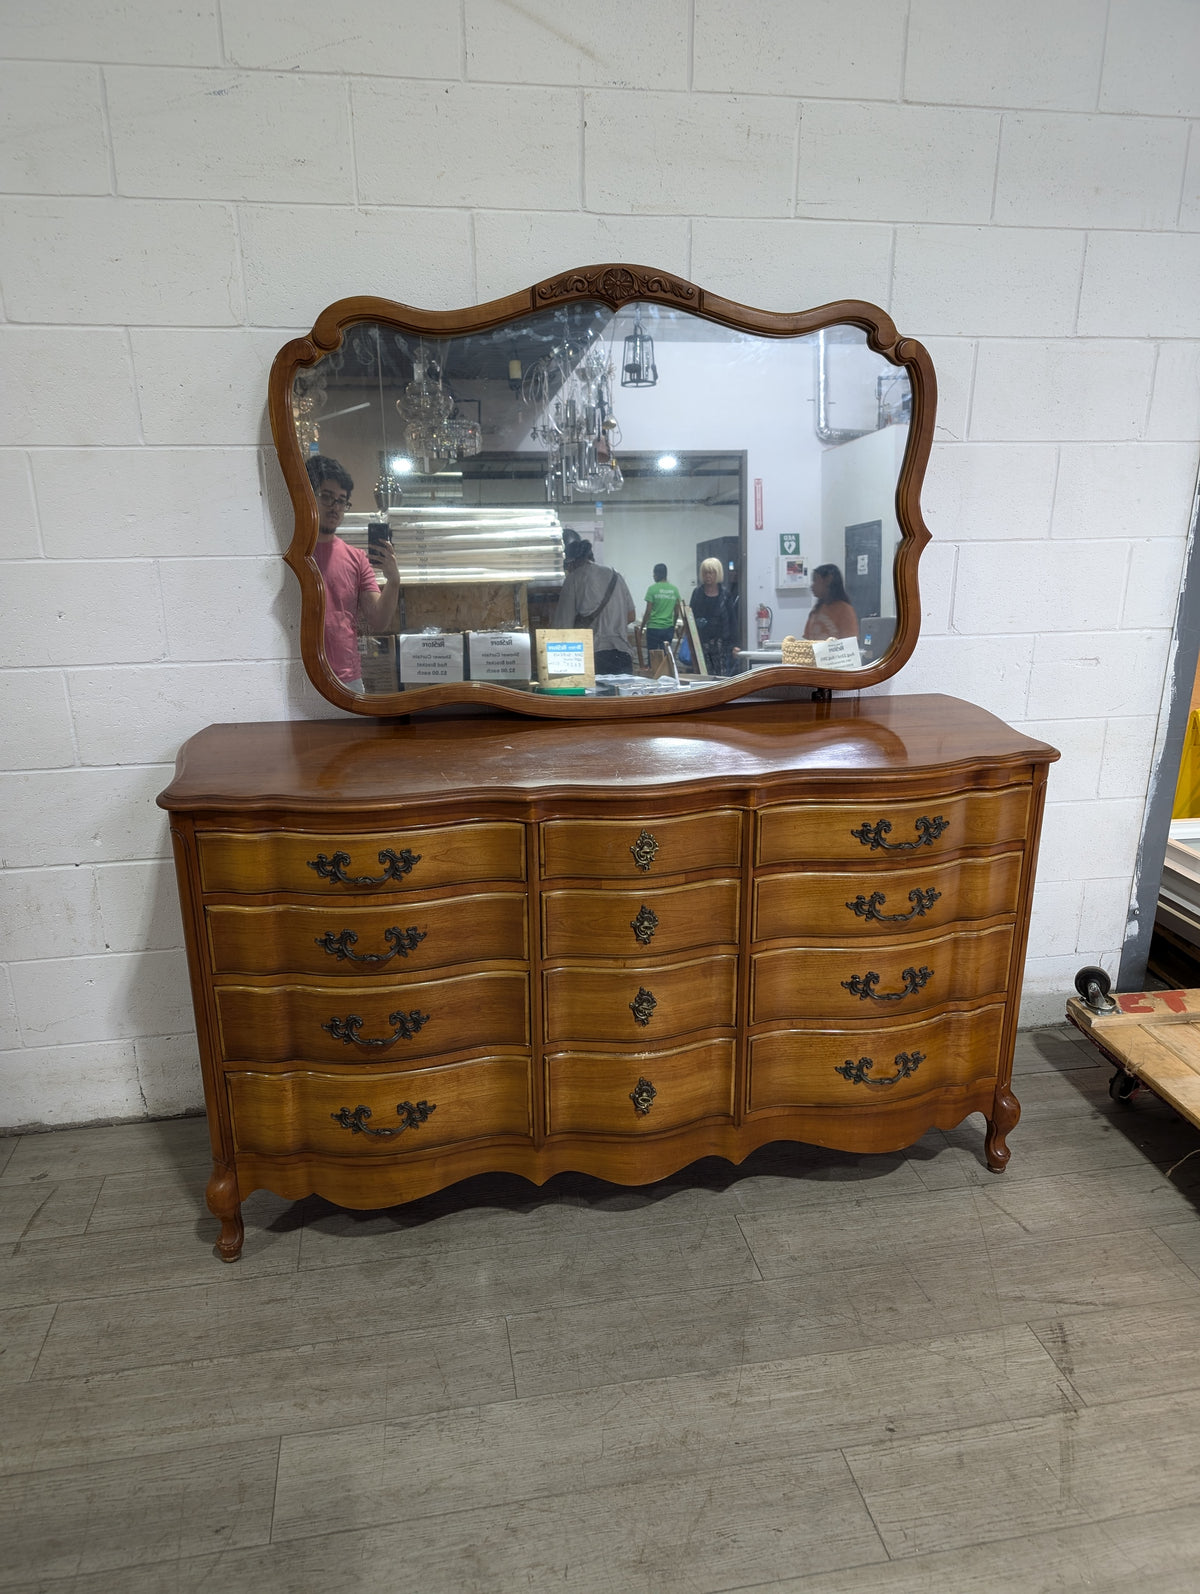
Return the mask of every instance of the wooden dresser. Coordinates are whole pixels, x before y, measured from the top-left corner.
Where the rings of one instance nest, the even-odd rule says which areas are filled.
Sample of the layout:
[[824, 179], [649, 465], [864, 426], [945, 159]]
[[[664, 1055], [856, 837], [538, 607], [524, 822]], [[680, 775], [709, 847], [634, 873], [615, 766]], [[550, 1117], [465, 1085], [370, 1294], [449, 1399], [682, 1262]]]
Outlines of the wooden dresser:
[[769, 1140], [794, 1140], [861, 1152], [895, 1150], [978, 1111], [987, 1119], [986, 1161], [1000, 1171], [1018, 1113], [1010, 1071], [1046, 770], [1057, 754], [973, 706], [939, 695], [740, 704], [671, 719], [576, 724], [497, 717], [394, 723], [349, 720], [213, 726], [187, 742], [160, 805], [170, 809], [215, 1166], [207, 1202], [221, 1222], [218, 1254], [233, 1261], [242, 1247], [241, 1198], [261, 1187], [295, 1200], [313, 1191], [349, 1208], [383, 1208], [484, 1171], [509, 1170], [538, 1182], [569, 1168], [626, 1184], [652, 1181], [706, 1154], [738, 1161]]

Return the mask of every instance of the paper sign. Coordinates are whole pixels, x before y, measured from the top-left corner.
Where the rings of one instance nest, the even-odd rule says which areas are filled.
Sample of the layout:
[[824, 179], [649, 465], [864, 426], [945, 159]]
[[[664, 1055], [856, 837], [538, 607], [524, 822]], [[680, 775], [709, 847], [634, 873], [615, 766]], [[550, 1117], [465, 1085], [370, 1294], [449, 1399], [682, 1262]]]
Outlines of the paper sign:
[[471, 679], [478, 680], [514, 681], [529, 682], [531, 670], [530, 640], [527, 633], [470, 632], [467, 637]]
[[814, 641], [813, 648], [815, 662], [818, 667], [833, 669], [856, 669], [861, 667], [861, 657], [857, 639], [850, 637]]
[[798, 554], [800, 545], [799, 533], [785, 533], [779, 535], [779, 554], [785, 556], [794, 556]]
[[546, 673], [548, 677], [578, 676], [585, 674], [585, 653], [583, 641], [547, 641], [546, 646]]
[[427, 634], [400, 634], [399, 641], [399, 670], [401, 683], [408, 684], [449, 682], [461, 682], [464, 678], [463, 633]]

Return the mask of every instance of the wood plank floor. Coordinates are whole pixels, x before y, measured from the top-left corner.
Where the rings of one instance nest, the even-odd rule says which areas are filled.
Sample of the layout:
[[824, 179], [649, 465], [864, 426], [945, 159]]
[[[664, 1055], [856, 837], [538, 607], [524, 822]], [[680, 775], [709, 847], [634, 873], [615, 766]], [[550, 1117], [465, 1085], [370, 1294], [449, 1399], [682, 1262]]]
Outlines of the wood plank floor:
[[1149, 1094], [1111, 1103], [1106, 1064], [1065, 1025], [1020, 1037], [1014, 1086], [1024, 1109], [1004, 1176], [985, 1170], [980, 1119], [893, 1156], [862, 1158], [785, 1145], [765, 1148], [737, 1170], [713, 1159], [639, 1191], [563, 1176], [539, 1192], [516, 1178], [482, 1177], [406, 1208], [365, 1215], [258, 1194], [247, 1203], [246, 1253], [234, 1268], [216, 1262], [202, 1193], [209, 1166], [204, 1122], [187, 1120], [0, 1138], [0, 1594], [713, 1594], [733, 1590], [769, 1594], [1193, 1594], [1200, 1585], [1200, 1150], [1200, 1134]]

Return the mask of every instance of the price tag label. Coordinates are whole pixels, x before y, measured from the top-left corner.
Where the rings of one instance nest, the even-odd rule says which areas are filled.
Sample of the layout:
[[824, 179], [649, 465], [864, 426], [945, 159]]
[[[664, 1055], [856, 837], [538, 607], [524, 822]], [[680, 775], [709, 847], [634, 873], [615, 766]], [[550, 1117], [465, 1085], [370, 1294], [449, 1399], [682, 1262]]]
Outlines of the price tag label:
[[473, 680], [490, 680], [529, 681], [531, 665], [530, 642], [528, 633], [471, 633], [467, 634], [471, 676]]
[[547, 641], [545, 645], [546, 673], [547, 677], [583, 676], [586, 666], [584, 646], [583, 641]]
[[461, 682], [464, 678], [463, 633], [430, 634], [401, 634], [399, 641], [400, 680], [405, 683]]
[[814, 657], [817, 667], [836, 669], [858, 669], [861, 665], [861, 657], [858, 643], [855, 638], [833, 638], [822, 641], [814, 641], [813, 646]]

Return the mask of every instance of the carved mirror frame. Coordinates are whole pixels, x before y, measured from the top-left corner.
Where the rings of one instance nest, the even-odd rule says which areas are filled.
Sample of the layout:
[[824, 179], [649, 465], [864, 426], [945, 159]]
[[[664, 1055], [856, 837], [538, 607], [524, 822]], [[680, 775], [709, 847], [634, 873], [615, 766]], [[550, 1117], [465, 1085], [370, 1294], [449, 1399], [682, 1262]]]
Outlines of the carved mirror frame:
[[[773, 312], [741, 305], [668, 273], [634, 265], [606, 264], [569, 271], [492, 302], [456, 311], [430, 311], [368, 296], [342, 299], [321, 312], [309, 336], [291, 340], [277, 354], [270, 374], [269, 411], [275, 445], [295, 513], [294, 535], [284, 557], [299, 580], [302, 595], [301, 650], [309, 680], [336, 707], [370, 717], [396, 717], [453, 704], [468, 704], [546, 718], [579, 719], [647, 718], [699, 711], [774, 688], [854, 691], [890, 679], [910, 657], [921, 629], [917, 563], [931, 536], [921, 515], [920, 494], [932, 442], [936, 402], [936, 383], [931, 359], [919, 341], [901, 336], [885, 311], [864, 301], [844, 300], [801, 312]], [[376, 323], [410, 334], [444, 338], [490, 331], [527, 316], [578, 301], [594, 301], [617, 311], [635, 302], [665, 305], [743, 332], [781, 341], [848, 324], [865, 332], [868, 348], [908, 374], [912, 398], [907, 442], [894, 494], [900, 537], [894, 560], [896, 627], [890, 646], [878, 661], [854, 670], [771, 664], [735, 676], [706, 678], [703, 687], [656, 696], [582, 698], [542, 696], [484, 680], [437, 684], [370, 696], [358, 695], [340, 682], [327, 663], [324, 645], [324, 586], [314, 557], [319, 518], [295, 424], [293, 394], [297, 373], [337, 350], [355, 324]]]

